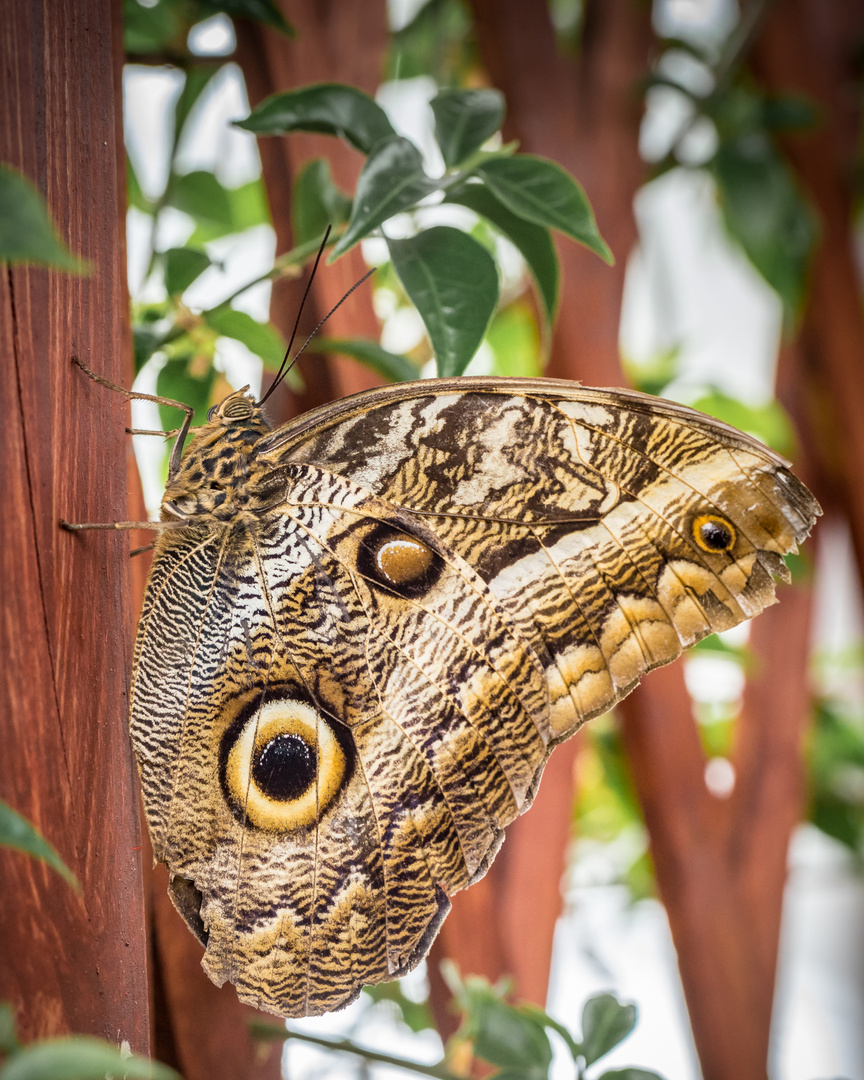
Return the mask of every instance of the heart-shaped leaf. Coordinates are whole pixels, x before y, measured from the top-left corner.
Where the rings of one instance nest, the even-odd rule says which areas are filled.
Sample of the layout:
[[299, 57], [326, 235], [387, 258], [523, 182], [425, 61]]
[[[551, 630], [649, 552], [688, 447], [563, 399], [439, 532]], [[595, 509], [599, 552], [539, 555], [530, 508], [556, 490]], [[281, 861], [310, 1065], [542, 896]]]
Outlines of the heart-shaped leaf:
[[612, 994], [603, 994], [590, 997], [583, 1007], [582, 1018], [582, 1051], [589, 1066], [620, 1043], [634, 1028], [636, 1021], [636, 1008], [633, 1004], [622, 1005]]
[[286, 346], [286, 342], [272, 324], [265, 324], [259, 322], [246, 313], [230, 308], [218, 308], [203, 313], [203, 317], [207, 324], [219, 334], [239, 341], [262, 359], [266, 367], [278, 369], [284, 357]]
[[191, 247], [171, 248], [164, 253], [164, 273], [166, 290], [170, 296], [181, 294], [211, 265], [211, 261], [206, 252]]

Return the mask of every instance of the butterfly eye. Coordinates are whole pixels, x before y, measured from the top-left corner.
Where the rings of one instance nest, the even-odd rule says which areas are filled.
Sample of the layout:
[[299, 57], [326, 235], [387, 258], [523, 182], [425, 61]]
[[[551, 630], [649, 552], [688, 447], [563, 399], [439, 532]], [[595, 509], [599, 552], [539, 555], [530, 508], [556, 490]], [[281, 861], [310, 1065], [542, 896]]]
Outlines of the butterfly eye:
[[214, 405], [209, 408], [207, 414], [207, 421], [211, 423], [218, 411], [219, 407], [218, 405]]
[[736, 541], [736, 533], [734, 528], [728, 520], [717, 515], [709, 514], [704, 514], [696, 517], [693, 522], [692, 529], [693, 536], [698, 546], [709, 553], [729, 552], [734, 546]]
[[223, 740], [222, 765], [223, 789], [236, 818], [269, 832], [288, 832], [314, 824], [335, 798], [347, 774], [346, 755], [331, 726], [306, 702], [286, 698], [268, 702], [245, 719], [229, 728]]
[[411, 598], [418, 598], [432, 588], [440, 576], [443, 566], [440, 556], [423, 542], [388, 525], [380, 525], [366, 539], [360, 549], [358, 560], [358, 568], [365, 576], [401, 596]]

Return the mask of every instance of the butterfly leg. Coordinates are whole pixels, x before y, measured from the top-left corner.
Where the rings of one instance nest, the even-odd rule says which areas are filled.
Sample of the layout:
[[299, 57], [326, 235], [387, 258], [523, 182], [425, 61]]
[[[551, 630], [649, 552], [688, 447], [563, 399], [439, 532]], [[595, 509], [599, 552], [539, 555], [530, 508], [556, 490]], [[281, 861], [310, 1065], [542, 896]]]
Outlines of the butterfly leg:
[[180, 409], [186, 413], [182, 426], [174, 431], [165, 433], [161, 432], [140, 431], [127, 429], [130, 434], [161, 434], [168, 438], [176, 434], [176, 438], [169, 462], [168, 479], [172, 479], [179, 469], [185, 440], [189, 432], [194, 410], [190, 405], [166, 398], [128, 390], [100, 376], [87, 367], [78, 357], [72, 356], [72, 361], [92, 381], [124, 396], [129, 400], [145, 400], [157, 404]]

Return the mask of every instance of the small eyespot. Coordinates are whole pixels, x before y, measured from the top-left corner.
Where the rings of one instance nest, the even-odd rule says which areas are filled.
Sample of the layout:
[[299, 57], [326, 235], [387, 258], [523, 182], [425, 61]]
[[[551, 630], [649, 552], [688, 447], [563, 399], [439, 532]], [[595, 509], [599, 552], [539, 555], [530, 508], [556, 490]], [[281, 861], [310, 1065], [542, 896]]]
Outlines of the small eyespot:
[[692, 534], [698, 546], [703, 550], [710, 553], [718, 553], [729, 552], [736, 544], [736, 532], [731, 523], [725, 518], [712, 514], [703, 514], [694, 518], [692, 526]]
[[267, 702], [247, 716], [231, 726], [224, 736], [220, 764], [222, 785], [230, 806], [238, 820], [269, 832], [283, 833], [313, 825], [333, 802], [348, 775], [348, 758], [329, 721], [322, 718], [309, 703], [295, 699], [283, 698]]
[[443, 569], [443, 561], [438, 554], [423, 542], [389, 525], [383, 524], [378, 526], [362, 541], [358, 554], [358, 568], [362, 574], [376, 583], [402, 597], [417, 598], [429, 591], [437, 581]]

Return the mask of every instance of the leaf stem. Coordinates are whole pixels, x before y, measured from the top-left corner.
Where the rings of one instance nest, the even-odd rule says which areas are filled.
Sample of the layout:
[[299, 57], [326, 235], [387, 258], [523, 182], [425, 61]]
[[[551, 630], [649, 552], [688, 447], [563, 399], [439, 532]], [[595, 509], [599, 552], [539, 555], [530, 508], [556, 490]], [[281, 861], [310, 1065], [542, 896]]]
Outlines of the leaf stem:
[[424, 1065], [409, 1059], [381, 1053], [360, 1046], [347, 1039], [331, 1039], [300, 1032], [293, 1029], [263, 1022], [254, 1021], [249, 1025], [253, 1038], [266, 1039], [295, 1039], [333, 1051], [348, 1053], [360, 1057], [369, 1062], [401, 1068], [438, 1080], [463, 1080], [440, 1063], [433, 1065]]

